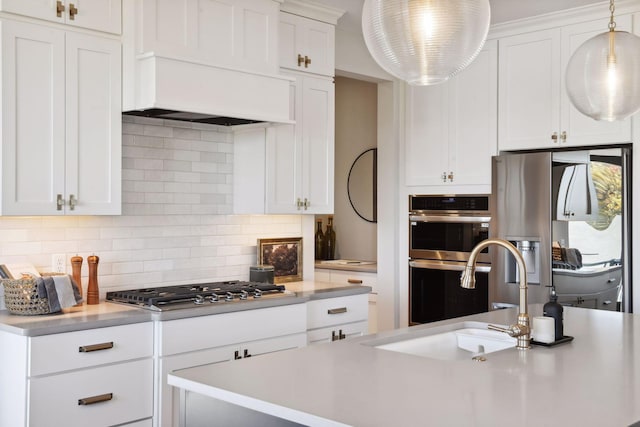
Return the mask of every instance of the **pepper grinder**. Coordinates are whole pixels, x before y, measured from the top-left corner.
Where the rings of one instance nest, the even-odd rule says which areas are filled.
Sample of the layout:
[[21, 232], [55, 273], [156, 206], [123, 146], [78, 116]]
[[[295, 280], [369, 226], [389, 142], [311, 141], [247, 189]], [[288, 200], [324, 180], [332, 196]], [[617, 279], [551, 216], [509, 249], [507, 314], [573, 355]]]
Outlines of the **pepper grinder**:
[[[83, 290], [81, 280], [81, 269], [83, 261], [82, 257], [76, 255], [76, 256], [71, 257], [72, 273], [72, 277], [77, 286], [79, 291], [79, 292], [81, 298], [83, 294]], [[76, 305], [82, 305], [82, 302], [81, 302]]]
[[87, 293], [87, 304], [92, 305], [99, 304], [99, 293], [97, 271], [99, 256], [92, 255], [87, 257], [88, 267], [89, 271], [89, 275]]

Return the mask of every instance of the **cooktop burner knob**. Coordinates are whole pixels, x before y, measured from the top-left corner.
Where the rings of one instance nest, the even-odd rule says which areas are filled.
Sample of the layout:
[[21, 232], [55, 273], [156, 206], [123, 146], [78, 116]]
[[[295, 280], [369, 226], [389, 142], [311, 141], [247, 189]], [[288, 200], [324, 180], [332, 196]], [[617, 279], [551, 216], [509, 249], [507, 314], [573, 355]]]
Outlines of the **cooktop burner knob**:
[[201, 295], [196, 295], [194, 299], [194, 303], [200, 305], [204, 304], [205, 302], [205, 298]]
[[209, 301], [212, 303], [218, 302], [219, 300], [218, 296], [216, 295], [218, 294], [213, 294], [209, 296]]
[[258, 289], [257, 288], [254, 292], [254, 293], [253, 297], [256, 298], [260, 298], [262, 295], [262, 291]]
[[225, 301], [229, 301], [227, 302], [233, 301], [233, 294], [231, 292], [227, 292], [225, 297]]
[[247, 291], [243, 290], [242, 290], [240, 295], [239, 298], [241, 300], [247, 300], [249, 295]]

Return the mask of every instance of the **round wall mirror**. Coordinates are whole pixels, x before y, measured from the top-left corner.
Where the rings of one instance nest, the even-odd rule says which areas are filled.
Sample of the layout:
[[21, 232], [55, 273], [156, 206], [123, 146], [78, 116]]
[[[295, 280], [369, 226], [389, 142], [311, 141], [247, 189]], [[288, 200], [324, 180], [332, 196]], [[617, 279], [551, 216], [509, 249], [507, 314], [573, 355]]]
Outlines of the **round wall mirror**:
[[347, 186], [348, 197], [352, 207], [358, 216], [368, 222], [377, 223], [377, 147], [363, 151], [354, 161], [349, 171]]

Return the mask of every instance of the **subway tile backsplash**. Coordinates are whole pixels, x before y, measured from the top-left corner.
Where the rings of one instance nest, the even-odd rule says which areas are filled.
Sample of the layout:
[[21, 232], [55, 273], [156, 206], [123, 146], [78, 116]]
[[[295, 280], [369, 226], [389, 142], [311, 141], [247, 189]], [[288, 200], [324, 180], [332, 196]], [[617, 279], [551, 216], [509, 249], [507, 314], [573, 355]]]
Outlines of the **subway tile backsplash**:
[[[123, 116], [122, 216], [58, 217], [0, 217], [0, 263], [29, 261], [41, 271], [50, 271], [52, 254], [66, 254], [67, 272], [71, 271], [69, 258], [77, 254], [85, 258], [83, 265], [83, 286], [86, 292], [88, 270], [85, 257], [94, 254], [99, 256], [98, 279], [101, 295], [110, 290], [212, 280], [248, 279], [249, 266], [256, 263], [256, 239], [268, 237], [294, 237], [302, 234], [301, 216], [295, 215], [232, 215], [233, 146], [232, 133], [227, 128], [211, 125]], [[3, 308], [3, 299], [0, 294], [0, 308]]]

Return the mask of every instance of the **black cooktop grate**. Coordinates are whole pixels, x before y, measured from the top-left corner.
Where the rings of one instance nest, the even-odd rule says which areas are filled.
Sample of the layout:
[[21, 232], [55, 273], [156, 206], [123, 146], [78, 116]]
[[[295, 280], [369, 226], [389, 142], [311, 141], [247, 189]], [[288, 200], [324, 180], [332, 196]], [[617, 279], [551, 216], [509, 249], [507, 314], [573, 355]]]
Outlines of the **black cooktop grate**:
[[248, 297], [259, 297], [263, 294], [284, 293], [286, 288], [282, 285], [277, 285], [266, 283], [232, 281], [228, 282], [220, 282], [150, 288], [106, 292], [106, 300], [149, 307], [158, 307], [187, 302], [201, 301], [206, 298], [209, 302], [213, 298], [228, 301], [235, 299], [244, 299]]

